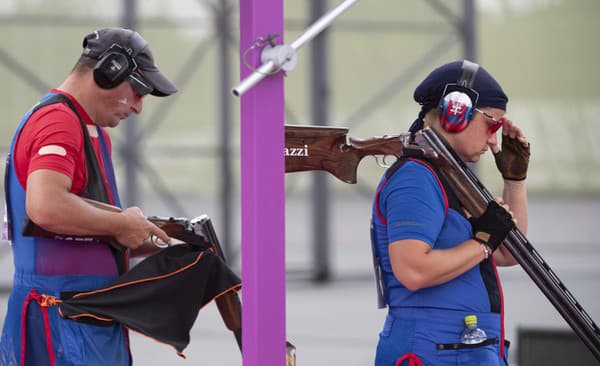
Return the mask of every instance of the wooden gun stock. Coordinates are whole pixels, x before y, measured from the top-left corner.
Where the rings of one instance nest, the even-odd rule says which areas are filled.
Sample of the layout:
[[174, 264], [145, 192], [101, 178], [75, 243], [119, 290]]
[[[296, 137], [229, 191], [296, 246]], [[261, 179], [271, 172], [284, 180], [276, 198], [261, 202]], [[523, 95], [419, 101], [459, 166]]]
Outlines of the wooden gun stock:
[[[94, 241], [100, 241], [109, 244], [121, 252], [127, 249], [119, 243], [113, 236], [93, 236], [77, 235], [61, 234], [48, 231], [34, 223], [28, 216], [26, 216], [22, 225], [22, 235], [29, 237], [40, 237], [87, 242]], [[117, 212], [122, 211], [118, 207], [107, 204], [101, 202], [88, 199], [83, 199], [87, 202], [96, 207], [107, 210]]]
[[[182, 218], [168, 217], [150, 216], [146, 218], [168, 234], [168, 236], [185, 242], [191, 244], [199, 246], [203, 249], [209, 249], [210, 245], [203, 237], [196, 234], [190, 226], [189, 220]], [[30, 236], [51, 238], [89, 242], [90, 241], [100, 241], [108, 244], [121, 251], [127, 249], [122, 245], [112, 236], [96, 235], [73, 235], [50, 232], [39, 226], [26, 216], [22, 228], [22, 232], [23, 236]], [[121, 212], [120, 208], [109, 204], [85, 198], [84, 199], [87, 203], [97, 208], [114, 212]]]
[[[187, 243], [199, 246], [204, 249], [210, 248], [210, 244], [201, 236], [195, 233], [188, 219], [186, 218], [167, 217], [155, 216], [148, 216], [147, 220], [151, 222], [163, 230], [169, 237], [177, 239]], [[106, 203], [84, 198], [86, 202], [95, 207], [109, 211], [116, 212], [121, 212], [120, 208]]]
[[[242, 305], [238, 293], [234, 291], [229, 291], [215, 299], [216, 305], [227, 328], [234, 333], [240, 351], [242, 351]], [[219, 241], [209, 216], [203, 216], [200, 221], [202, 224], [206, 238], [213, 247], [216, 254], [226, 263], [226, 260]]]
[[299, 126], [285, 125], [285, 172], [295, 172], [315, 170], [322, 170], [327, 171], [346, 183], [354, 184], [357, 180], [357, 168], [362, 158], [371, 155], [379, 155], [401, 157], [403, 150], [403, 135], [389, 135], [362, 140], [347, 136], [348, 128], [316, 126]]
[[242, 351], [242, 341], [241, 304], [238, 293], [231, 291], [222, 295], [215, 299], [216, 305], [226, 327], [233, 332], [240, 351]]

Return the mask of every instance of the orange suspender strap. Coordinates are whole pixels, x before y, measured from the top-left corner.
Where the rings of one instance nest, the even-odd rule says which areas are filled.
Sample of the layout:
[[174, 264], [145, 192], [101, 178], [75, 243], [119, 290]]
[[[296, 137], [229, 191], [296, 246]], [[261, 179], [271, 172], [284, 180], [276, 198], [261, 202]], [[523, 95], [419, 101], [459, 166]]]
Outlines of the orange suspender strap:
[[404, 361], [408, 361], [408, 366], [423, 366], [423, 364], [419, 357], [415, 354], [413, 353], [407, 353], [402, 356], [396, 361], [395, 366], [400, 366]]
[[27, 309], [31, 300], [35, 300], [39, 304], [43, 319], [46, 340], [46, 344], [50, 365], [55, 366], [56, 364], [53, 351], [52, 339], [51, 335], [50, 324], [48, 316], [47, 307], [55, 305], [62, 301], [51, 296], [45, 295], [39, 295], [35, 289], [30, 291], [24, 302], [23, 306], [21, 322], [21, 352], [20, 365], [25, 366], [26, 346], [26, 321]]

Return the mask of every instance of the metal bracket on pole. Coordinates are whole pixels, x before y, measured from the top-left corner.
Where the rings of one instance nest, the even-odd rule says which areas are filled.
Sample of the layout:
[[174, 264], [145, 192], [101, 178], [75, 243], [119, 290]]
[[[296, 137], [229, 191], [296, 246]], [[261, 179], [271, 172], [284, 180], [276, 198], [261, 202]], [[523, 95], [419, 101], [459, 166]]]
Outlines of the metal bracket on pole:
[[232, 93], [236, 96], [240, 96], [250, 89], [267, 76], [276, 73], [281, 70], [287, 71], [291, 70], [295, 67], [297, 60], [297, 50], [315, 37], [331, 24], [333, 20], [357, 2], [359, 0], [346, 0], [321, 17], [308, 28], [289, 45], [279, 45], [273, 46], [267, 45], [263, 50], [261, 54], [261, 59], [262, 65], [232, 89]]

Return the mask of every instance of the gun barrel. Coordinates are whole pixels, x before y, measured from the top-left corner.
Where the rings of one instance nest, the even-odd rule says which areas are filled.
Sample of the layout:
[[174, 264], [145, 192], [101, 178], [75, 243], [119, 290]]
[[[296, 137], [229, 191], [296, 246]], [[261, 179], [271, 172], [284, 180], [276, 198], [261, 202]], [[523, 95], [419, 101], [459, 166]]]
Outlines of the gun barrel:
[[[597, 359], [600, 361], [600, 330], [589, 315], [583, 308], [564, 284], [518, 228], [514, 228], [503, 243], [509, 251], [542, 292]], [[428, 145], [440, 155], [449, 166], [440, 167], [442, 172], [456, 191], [464, 193], [458, 195], [465, 206], [472, 214], [479, 215], [483, 212], [488, 203], [493, 200], [493, 196], [478, 179], [475, 175], [445, 143], [434, 129], [424, 129], [417, 137], [417, 142]]]

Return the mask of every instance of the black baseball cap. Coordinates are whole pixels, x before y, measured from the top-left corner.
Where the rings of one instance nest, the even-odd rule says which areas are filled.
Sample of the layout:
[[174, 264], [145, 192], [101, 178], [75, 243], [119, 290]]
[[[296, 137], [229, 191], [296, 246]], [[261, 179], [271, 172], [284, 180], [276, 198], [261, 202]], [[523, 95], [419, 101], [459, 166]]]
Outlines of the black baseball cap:
[[168, 96], [177, 92], [178, 88], [158, 69], [151, 51], [146, 41], [136, 32], [132, 30], [123, 28], [113, 27], [97, 30], [85, 36], [83, 40], [83, 55], [98, 60], [104, 55], [106, 51], [116, 46], [126, 51], [132, 58], [136, 65], [134, 76], [137, 72], [146, 81], [150, 83], [152, 90], [150, 94], [161, 97]]

